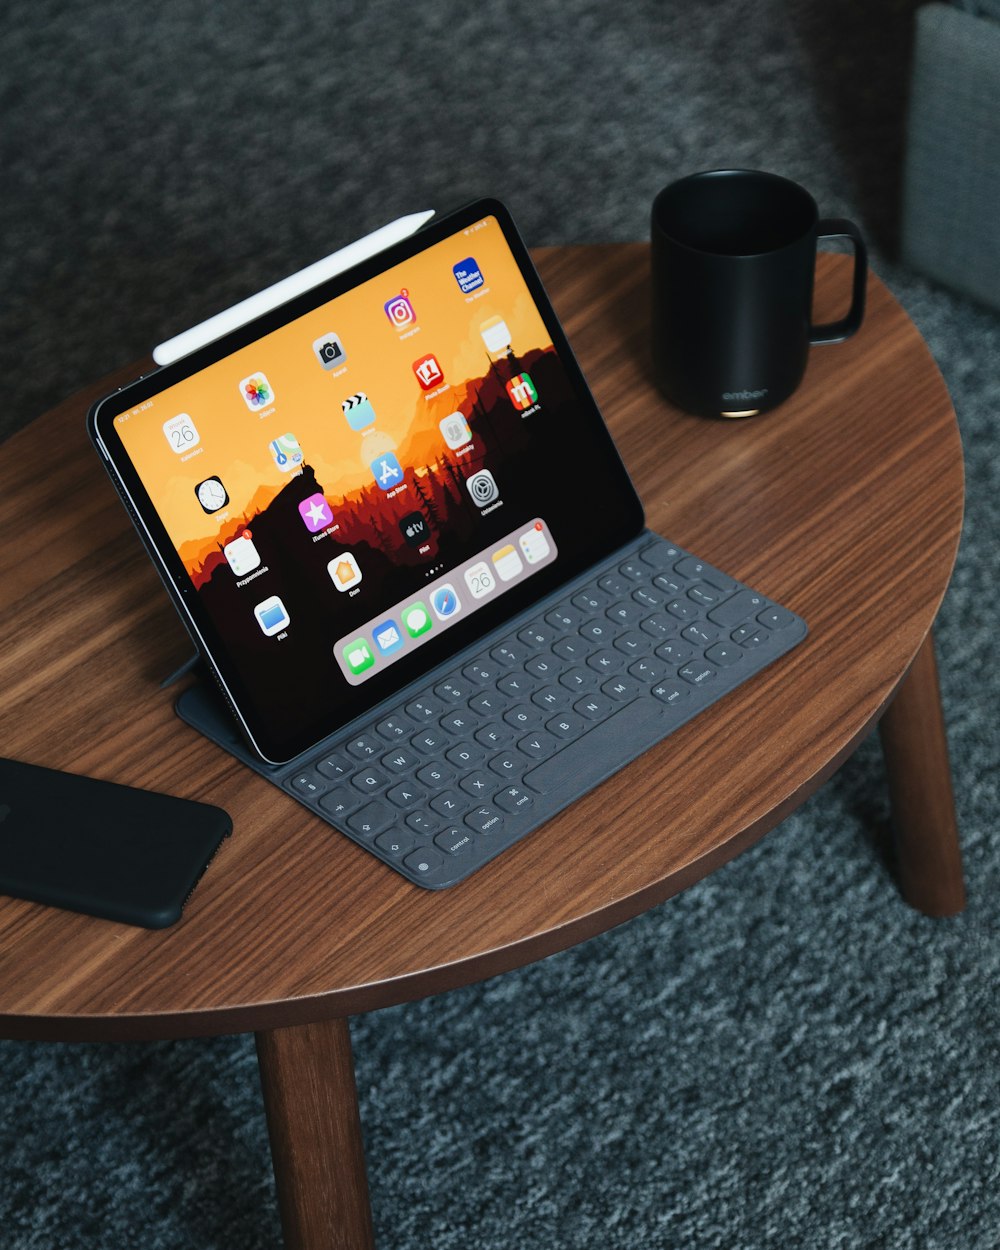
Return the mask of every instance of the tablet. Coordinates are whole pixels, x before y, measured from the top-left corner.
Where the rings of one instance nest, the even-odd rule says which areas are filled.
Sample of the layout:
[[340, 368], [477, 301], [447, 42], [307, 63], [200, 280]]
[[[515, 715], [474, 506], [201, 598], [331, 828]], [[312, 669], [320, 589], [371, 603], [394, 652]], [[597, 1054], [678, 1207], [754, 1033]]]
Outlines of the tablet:
[[106, 396], [88, 414], [89, 432], [174, 602], [257, 756], [273, 764], [291, 760], [641, 533], [642, 507], [508, 212], [497, 200], [481, 200], [427, 226], [416, 235], [192, 354]]

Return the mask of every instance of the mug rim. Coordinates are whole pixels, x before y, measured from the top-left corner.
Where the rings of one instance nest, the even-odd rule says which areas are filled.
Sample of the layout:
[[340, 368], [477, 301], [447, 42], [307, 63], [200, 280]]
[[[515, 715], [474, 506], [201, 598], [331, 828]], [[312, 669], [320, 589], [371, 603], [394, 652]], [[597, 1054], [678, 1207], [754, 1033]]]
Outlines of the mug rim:
[[[816, 200], [806, 188], [789, 178], [769, 171], [745, 168], [720, 168], [697, 171], [666, 184], [654, 197], [651, 213], [651, 227], [653, 235], [658, 233], [674, 246], [685, 250], [696, 256], [709, 256], [732, 260], [751, 259], [773, 256], [789, 248], [797, 246], [818, 224], [820, 217]], [[734, 252], [696, 246], [687, 242], [660, 222], [661, 207], [666, 197], [691, 184], [708, 182], [717, 179], [755, 180], [776, 185], [793, 192], [808, 206], [811, 217], [809, 226], [784, 244], [761, 251]]]

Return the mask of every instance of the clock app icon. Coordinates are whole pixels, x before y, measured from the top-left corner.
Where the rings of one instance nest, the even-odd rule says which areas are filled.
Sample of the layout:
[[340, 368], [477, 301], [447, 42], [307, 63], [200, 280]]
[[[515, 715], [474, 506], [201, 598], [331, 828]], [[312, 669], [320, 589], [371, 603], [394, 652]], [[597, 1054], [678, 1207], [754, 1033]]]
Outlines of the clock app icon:
[[195, 485], [195, 493], [204, 512], [210, 514], [219, 511], [229, 503], [229, 497], [220, 477], [212, 476]]

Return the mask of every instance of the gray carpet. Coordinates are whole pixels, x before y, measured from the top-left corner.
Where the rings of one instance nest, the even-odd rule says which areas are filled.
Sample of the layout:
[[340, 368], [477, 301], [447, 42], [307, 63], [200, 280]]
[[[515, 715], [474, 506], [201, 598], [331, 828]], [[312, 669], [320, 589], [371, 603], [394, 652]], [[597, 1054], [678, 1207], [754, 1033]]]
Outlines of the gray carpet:
[[[886, 813], [878, 742], [868, 742], [823, 791], [751, 852], [674, 901], [573, 951], [489, 983], [355, 1020], [353, 1027], [376, 1230], [382, 1250], [628, 1248], [990, 1250], [1000, 1244], [1000, 1110], [997, 989], [1000, 966], [996, 624], [1000, 317], [906, 271], [892, 261], [912, 2], [762, 0], [608, 4], [510, 0], [474, 8], [454, 1], [289, 5], [176, 2], [146, 9], [96, 0], [85, 7], [23, 1], [6, 5], [0, 146], [2, 432], [7, 432], [170, 334], [402, 212], [492, 193], [508, 200], [529, 244], [644, 238], [654, 190], [681, 173], [728, 164], [770, 168], [806, 183], [827, 213], [853, 216], [877, 244], [875, 264], [924, 332], [954, 396], [968, 456], [968, 509], [964, 544], [937, 631], [971, 901], [960, 919], [931, 922], [902, 905], [880, 851]], [[265, 1250], [280, 1240], [252, 1043], [229, 1038], [179, 1043], [70, 1046], [0, 1042], [0, 1245], [5, 1250], [90, 1250], [121, 1247]]]

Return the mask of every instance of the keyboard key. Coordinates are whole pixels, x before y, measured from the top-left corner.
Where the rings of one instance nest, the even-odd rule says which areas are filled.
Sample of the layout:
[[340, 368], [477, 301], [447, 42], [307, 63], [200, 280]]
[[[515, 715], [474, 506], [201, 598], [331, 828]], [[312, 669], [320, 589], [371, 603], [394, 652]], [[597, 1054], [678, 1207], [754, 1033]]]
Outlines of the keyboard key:
[[576, 692], [595, 688], [599, 683], [599, 678], [596, 673], [589, 669], [573, 668], [562, 674], [559, 678], [559, 683], [571, 691]]
[[485, 716], [491, 716], [500, 712], [510, 704], [510, 698], [494, 689], [481, 692], [468, 701], [471, 710]]
[[478, 717], [467, 711], [459, 711], [442, 718], [441, 727], [451, 735], [464, 738], [468, 737], [479, 723]]
[[746, 649], [752, 649], [763, 644], [771, 636], [767, 630], [760, 628], [756, 628], [751, 624], [745, 624], [733, 631], [731, 636], [733, 640]]
[[670, 596], [675, 596], [683, 591], [686, 584], [684, 580], [668, 574], [661, 574], [654, 577], [653, 582], [655, 586]]
[[591, 613], [599, 611], [607, 606], [611, 601], [610, 596], [599, 590], [591, 588], [575, 595], [572, 600], [572, 604], [584, 613]]
[[704, 622], [696, 622], [686, 626], [681, 632], [681, 637], [696, 646], [703, 648], [709, 645], [718, 638], [719, 632], [717, 628]]
[[413, 851], [403, 859], [404, 865], [413, 872], [421, 875], [432, 872], [443, 864], [444, 860], [439, 852], [435, 849], [425, 846]]
[[404, 810], [412, 807], [426, 799], [426, 793], [416, 786], [408, 782], [402, 782], [388, 790], [384, 796], [385, 800]]
[[660, 569], [668, 568], [680, 553], [675, 547], [664, 543], [653, 543], [643, 549], [639, 554], [641, 560], [654, 568]]
[[781, 630], [794, 623], [795, 617], [790, 611], [778, 605], [770, 605], [763, 611], [757, 614], [757, 621], [769, 629], [774, 630]]
[[484, 772], [476, 771], [462, 778], [459, 783], [462, 790], [472, 796], [474, 800], [481, 801], [488, 797], [495, 783], [494, 779]]
[[607, 617], [619, 627], [631, 627], [638, 624], [648, 613], [649, 609], [632, 600], [615, 603], [606, 611]]
[[543, 654], [532, 658], [524, 666], [527, 673], [542, 680], [553, 679], [563, 667], [552, 654]]
[[666, 682], [653, 685], [652, 694], [664, 703], [671, 706], [682, 703], [690, 697], [690, 693], [688, 689], [674, 682]]
[[437, 815], [424, 811], [409, 812], [405, 819], [405, 824], [417, 834], [424, 837], [430, 836], [440, 827], [441, 821]]
[[717, 569], [691, 556], [685, 556], [674, 565], [675, 571], [683, 577], [701, 579], [716, 588], [723, 591], [731, 591], [735, 585], [734, 580]]
[[375, 839], [375, 845], [384, 853], [394, 857], [402, 856], [414, 847], [417, 839], [413, 834], [404, 828], [398, 827], [380, 834]]
[[571, 637], [558, 639], [553, 645], [551, 649], [560, 658], [572, 663], [581, 662], [594, 649], [593, 645], [587, 642], [578, 635]]
[[[662, 640], [675, 634], [678, 630], [677, 619], [672, 619], [661, 613], [657, 613], [645, 618], [640, 625], [641, 630], [656, 640]], [[691, 608], [691, 616], [696, 615], [695, 609]], [[671, 601], [677, 603], [680, 601]]]
[[446, 753], [446, 759], [459, 769], [473, 767], [485, 758], [487, 752], [483, 746], [473, 740], [451, 748]]
[[598, 586], [608, 594], [615, 598], [618, 598], [628, 593], [631, 584], [630, 580], [623, 578], [620, 574], [612, 573], [599, 579]]
[[389, 741], [397, 741], [407, 737], [413, 732], [414, 726], [408, 719], [397, 713], [380, 721], [376, 726], [376, 733]]
[[476, 731], [475, 738], [480, 744], [488, 749], [504, 746], [513, 739], [515, 731], [508, 724], [495, 722]]
[[550, 734], [544, 731], [538, 731], [524, 737], [517, 742], [517, 749], [526, 756], [532, 759], [539, 760], [545, 758], [558, 748], [558, 741]]
[[420, 757], [407, 746], [388, 753], [381, 758], [381, 765], [391, 772], [396, 773], [411, 772], [419, 762]]
[[645, 654], [653, 648], [655, 642], [647, 635], [632, 630], [614, 639], [614, 647], [627, 657]]
[[610, 644], [617, 632], [612, 624], [605, 620], [593, 620], [587, 622], [580, 627], [579, 633], [583, 637], [602, 646]]
[[327, 779], [334, 780], [346, 777], [356, 769], [356, 764], [343, 758], [338, 754], [331, 754], [317, 761], [315, 767], [318, 772]]
[[531, 704], [520, 704], [508, 710], [503, 714], [503, 720], [518, 732], [533, 728], [541, 724], [545, 715], [538, 706]]
[[710, 682], [716, 675], [716, 670], [703, 661], [693, 661], [679, 669], [679, 676], [692, 685], [700, 686]]
[[508, 667], [524, 665], [530, 654], [527, 648], [514, 642], [505, 642], [493, 648], [489, 654], [495, 661]]
[[703, 607], [709, 607], [719, 602], [722, 597], [722, 593], [706, 584], [696, 584], [687, 590], [687, 596], [695, 603]]
[[648, 576], [648, 569], [637, 559], [628, 560], [619, 565], [619, 571], [622, 576], [632, 581], [644, 581]]
[[412, 720], [418, 724], [435, 719], [446, 710], [437, 700], [425, 696], [412, 701], [406, 705], [405, 712]]
[[728, 667], [743, 658], [743, 651], [736, 645], [732, 643], [721, 642], [713, 645], [705, 652], [705, 659], [722, 667]]
[[649, 589], [648, 587], [641, 586], [633, 591], [632, 598], [636, 603], [644, 607], [648, 610], [660, 607], [664, 602], [664, 596]]
[[297, 792], [309, 798], [318, 798], [328, 787], [328, 783], [321, 777], [313, 773], [300, 773], [291, 778], [291, 784]]
[[697, 609], [692, 603], [679, 599], [674, 599], [667, 603], [666, 607], [666, 611], [676, 618], [685, 622], [693, 620], [697, 618], [699, 614]]
[[381, 788], [389, 783], [389, 777], [378, 768], [362, 768], [351, 780], [352, 784], [361, 792], [371, 792]]
[[690, 643], [675, 638], [664, 643], [657, 647], [655, 652], [656, 656], [664, 660], [668, 665], [676, 667], [684, 663], [694, 654], [694, 650]]
[[416, 778], [424, 785], [432, 789], [438, 788], [453, 781], [456, 775], [454, 768], [440, 763], [430, 763], [419, 769], [416, 774]]
[[626, 659], [620, 652], [605, 648], [588, 657], [586, 664], [598, 673], [606, 675], [617, 671], [624, 667]]
[[511, 785], [495, 794], [493, 801], [497, 807], [506, 812], [511, 813], [525, 810], [533, 805], [533, 800], [530, 794], [518, 785]]
[[489, 768], [500, 777], [518, 777], [524, 769], [525, 763], [523, 757], [516, 753], [502, 753], [489, 761]]
[[473, 836], [468, 829], [460, 829], [453, 826], [434, 837], [434, 844], [442, 851], [449, 855], [457, 855], [466, 853], [472, 849], [473, 843]]
[[496, 833], [503, 824], [503, 816], [490, 806], [484, 804], [465, 817], [465, 824], [480, 834]]
[[639, 695], [642, 689], [638, 683], [629, 678], [622, 676], [615, 676], [602, 684], [601, 690], [611, 698], [618, 702], [630, 701]]
[[417, 735], [411, 740], [411, 744], [417, 751], [430, 755], [436, 755], [445, 749], [447, 744], [444, 732], [435, 728], [426, 730], [422, 733]]
[[730, 628], [742, 623], [746, 618], [768, 606], [764, 597], [748, 589], [741, 589], [720, 604], [708, 611], [708, 619], [724, 628]]
[[434, 689], [435, 695], [445, 703], [455, 703], [464, 702], [473, 693], [473, 687], [460, 679], [451, 678], [439, 683]]
[[517, 636], [519, 640], [531, 649], [548, 646], [555, 638], [555, 631], [544, 622], [540, 622], [528, 626], [520, 630]]
[[531, 696], [531, 702], [546, 711], [553, 711], [561, 707], [568, 706], [572, 699], [571, 693], [563, 687], [559, 686], [543, 687]]
[[460, 814], [468, 805], [468, 799], [464, 798], [455, 791], [446, 791], [432, 798], [429, 807], [447, 819], [457, 819]]
[[649, 683], [661, 680], [666, 674], [666, 665], [656, 659], [645, 657], [636, 661], [629, 666], [628, 672], [639, 681]]
[[366, 760], [376, 758], [384, 749], [384, 742], [380, 741], [371, 735], [365, 734], [353, 739], [346, 744], [346, 748], [349, 754], [360, 760]]
[[583, 618], [583, 614], [580, 610], [569, 605], [563, 605], [546, 614], [545, 621], [557, 631], [574, 630]]
[[323, 796], [319, 802], [320, 808], [331, 818], [335, 820], [341, 820], [351, 813], [362, 801], [362, 797], [354, 791], [343, 786]]
[[555, 737], [566, 740], [579, 736], [586, 729], [586, 723], [576, 712], [567, 712], [554, 717], [546, 723], [546, 729]]
[[480, 660], [465, 666], [462, 671], [467, 680], [478, 685], [492, 684], [500, 674], [499, 667], [491, 660], [486, 663]]
[[508, 674], [497, 683], [497, 687], [500, 692], [517, 698], [526, 697], [539, 686], [538, 679], [526, 671]]
[[614, 705], [608, 697], [599, 693], [595, 693], [578, 700], [574, 705], [574, 710], [584, 717], [589, 720], [598, 720], [602, 719], [614, 710]]
[[396, 817], [394, 810], [384, 803], [375, 801], [366, 805], [353, 815], [348, 817], [347, 824], [354, 832], [367, 837], [373, 837], [392, 824]]

